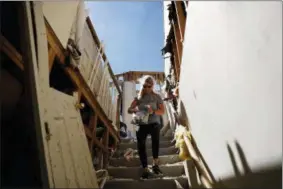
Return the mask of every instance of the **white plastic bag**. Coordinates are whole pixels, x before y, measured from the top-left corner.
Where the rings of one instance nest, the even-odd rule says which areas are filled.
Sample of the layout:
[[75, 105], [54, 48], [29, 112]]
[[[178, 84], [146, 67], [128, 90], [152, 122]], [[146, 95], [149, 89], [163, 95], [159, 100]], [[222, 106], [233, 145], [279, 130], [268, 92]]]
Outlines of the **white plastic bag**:
[[143, 111], [139, 111], [137, 112], [132, 114], [132, 119], [131, 123], [135, 125], [137, 125], [148, 124], [149, 114], [147, 112]]

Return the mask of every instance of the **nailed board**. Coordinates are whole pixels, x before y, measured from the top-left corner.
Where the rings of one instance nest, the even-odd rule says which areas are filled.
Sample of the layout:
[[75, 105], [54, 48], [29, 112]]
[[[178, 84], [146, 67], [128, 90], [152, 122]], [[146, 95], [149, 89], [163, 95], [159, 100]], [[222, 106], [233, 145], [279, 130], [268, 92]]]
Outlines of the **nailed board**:
[[82, 55], [81, 57], [79, 69], [81, 72], [85, 80], [88, 81], [92, 68], [94, 65], [96, 58], [98, 54], [98, 50], [99, 48], [95, 43], [92, 36], [91, 32], [87, 24], [88, 23], [85, 23], [83, 32], [82, 39], [81, 47], [82, 47], [81, 51]]
[[95, 170], [94, 170], [88, 145], [86, 136], [85, 135], [84, 127], [79, 112], [75, 108], [76, 98], [65, 94], [51, 88], [50, 88], [48, 97], [50, 102], [57, 105], [55, 106], [49, 106], [48, 109], [50, 109], [48, 117], [49, 117], [48, 122], [49, 131], [51, 135], [48, 141], [48, 145], [51, 168], [52, 175], [55, 188], [98, 188], [97, 183]]

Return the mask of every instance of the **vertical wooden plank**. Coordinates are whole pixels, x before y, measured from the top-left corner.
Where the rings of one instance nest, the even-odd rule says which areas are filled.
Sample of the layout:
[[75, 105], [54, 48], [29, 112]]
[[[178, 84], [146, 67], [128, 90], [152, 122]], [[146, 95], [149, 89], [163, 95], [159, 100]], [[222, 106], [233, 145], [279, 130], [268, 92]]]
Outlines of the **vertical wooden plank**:
[[[19, 7], [20, 18], [21, 32], [21, 46], [25, 71], [24, 73], [25, 79], [25, 85], [31, 99], [31, 107], [33, 110], [33, 122], [35, 126], [36, 136], [39, 155], [41, 165], [40, 169], [43, 188], [53, 188], [54, 184], [53, 175], [51, 169], [50, 159], [48, 145], [45, 139], [46, 134], [48, 134], [45, 129], [48, 123], [44, 121], [44, 111], [46, 111], [42, 101], [41, 101], [43, 94], [42, 88], [45, 88], [41, 84], [38, 74], [37, 59], [35, 47], [35, 43], [33, 23], [31, 5], [35, 2], [22, 2]], [[39, 60], [43, 57], [38, 56]]]
[[[87, 187], [87, 180], [88, 178], [86, 177], [87, 173], [86, 172], [85, 161], [83, 157], [84, 156], [83, 153], [86, 153], [83, 149], [81, 142], [80, 136], [81, 134], [78, 130], [77, 118], [75, 117], [74, 117], [70, 119], [66, 118], [65, 121], [65, 123], [68, 127], [68, 135], [70, 147], [71, 148], [70, 155], [72, 157], [74, 164], [76, 176], [77, 178], [78, 188], [82, 188]], [[69, 114], [68, 117], [70, 116]]]
[[[57, 117], [57, 118], [53, 120], [49, 120], [49, 123], [50, 133], [52, 133], [52, 138], [48, 141], [48, 145], [50, 150], [50, 156], [52, 164], [51, 165], [52, 171], [54, 178], [54, 187], [57, 188], [68, 188], [68, 185], [66, 173], [66, 168], [64, 162], [63, 154], [62, 149], [62, 145], [60, 139], [62, 135], [62, 130], [61, 132], [62, 125], [64, 128], [64, 118], [62, 117]], [[65, 146], [63, 146], [63, 149], [65, 149]]]
[[73, 159], [75, 165], [75, 169], [79, 184], [79, 188], [98, 188], [95, 172], [93, 168], [90, 153], [87, 142], [87, 139], [85, 135], [84, 128], [79, 112], [75, 109], [74, 105], [78, 99], [74, 98], [68, 97], [68, 95], [64, 95], [66, 96], [64, 100], [69, 100], [68, 104], [65, 105], [65, 123], [68, 128], [69, 142], [71, 150], [70, 152]]
[[[61, 155], [62, 157], [65, 170], [66, 179], [68, 186], [68, 188], [75, 188], [79, 187], [79, 182], [77, 177], [75, 173], [76, 172], [75, 167], [74, 168], [75, 163], [70, 153], [72, 149], [71, 148], [70, 142], [72, 142], [69, 138], [69, 126], [70, 125], [66, 124], [66, 119], [68, 119], [69, 118], [65, 116], [60, 118], [64, 121], [59, 126], [58, 124], [59, 134], [58, 142], [61, 146]], [[54, 118], [59, 115], [66, 111], [66, 107], [68, 107], [68, 101], [66, 101], [66, 95], [57, 91], [53, 89], [51, 90], [53, 90], [52, 94], [55, 95], [56, 101], [55, 99], [57, 111], [54, 111], [55, 115], [54, 114]]]
[[42, 6], [43, 6], [43, 2], [38, 1], [34, 1], [36, 2], [33, 2], [33, 7], [36, 31], [37, 43], [37, 49], [38, 57], [37, 55], [38, 63], [39, 74], [39, 78], [41, 81], [41, 85], [46, 85], [44, 86], [49, 87], [49, 73], [48, 48], [48, 44], [46, 32], [46, 28], [44, 18]]
[[69, 136], [68, 134], [69, 130], [68, 126], [65, 121], [64, 115], [65, 109], [64, 111], [66, 105], [64, 101], [63, 94], [51, 88], [50, 89], [50, 97], [49, 101], [57, 105], [55, 106], [51, 106], [52, 109], [50, 109], [52, 119], [49, 120], [50, 126], [50, 132], [53, 134], [48, 142], [50, 150], [50, 154], [52, 161], [52, 170], [54, 177], [55, 188], [68, 188], [79, 187], [79, 182], [77, 177], [75, 173], [75, 166], [74, 168], [75, 163], [71, 155], [71, 150], [69, 142]]

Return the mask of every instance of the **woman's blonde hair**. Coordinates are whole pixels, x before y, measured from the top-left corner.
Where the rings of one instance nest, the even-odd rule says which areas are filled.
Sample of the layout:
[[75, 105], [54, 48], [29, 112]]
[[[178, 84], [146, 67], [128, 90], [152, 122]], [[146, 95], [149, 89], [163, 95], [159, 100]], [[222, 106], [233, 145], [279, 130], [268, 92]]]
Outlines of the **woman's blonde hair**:
[[155, 79], [151, 76], [150, 75], [146, 75], [144, 76], [139, 79], [138, 80], [140, 84], [140, 88], [138, 96], [138, 99], [141, 99], [144, 95], [144, 90], [143, 85], [146, 83], [151, 83], [153, 87], [152, 89], [152, 93], [154, 94], [158, 94], [154, 91], [154, 87], [156, 83]]

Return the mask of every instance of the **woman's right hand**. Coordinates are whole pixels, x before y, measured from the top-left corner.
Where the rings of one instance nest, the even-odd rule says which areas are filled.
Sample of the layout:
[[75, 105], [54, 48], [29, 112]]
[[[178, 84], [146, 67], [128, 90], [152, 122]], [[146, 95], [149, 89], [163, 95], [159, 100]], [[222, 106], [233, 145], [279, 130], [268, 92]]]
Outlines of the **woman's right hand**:
[[136, 113], [138, 111], [137, 106], [137, 100], [136, 99], [132, 101], [134, 102], [132, 102], [130, 107], [128, 108], [128, 112], [129, 114]]
[[131, 108], [130, 110], [132, 113], [136, 113], [138, 110], [136, 107], [135, 108]]

